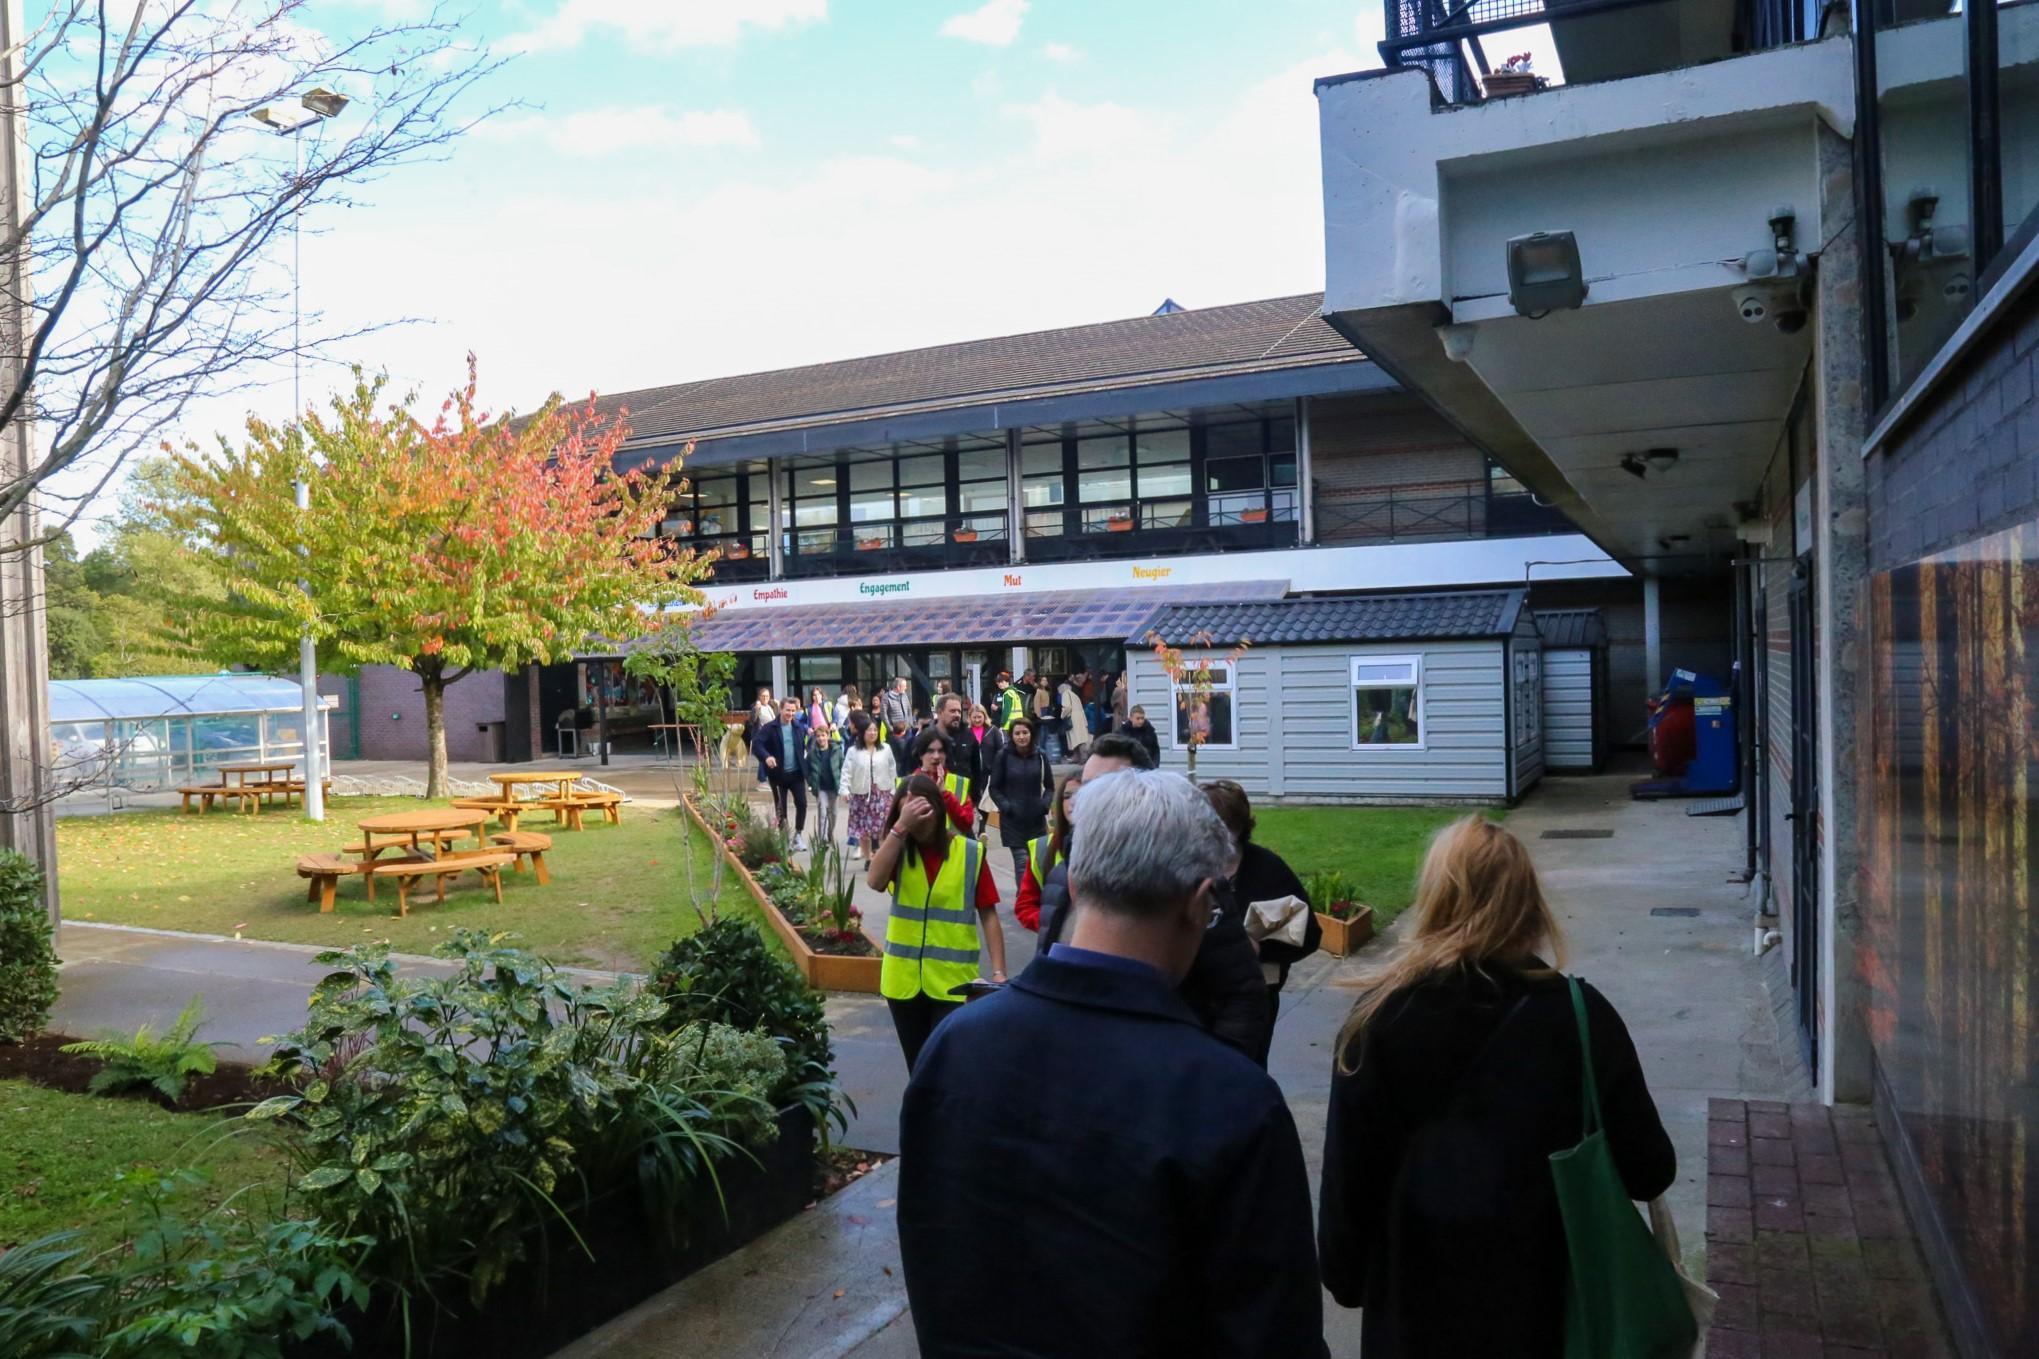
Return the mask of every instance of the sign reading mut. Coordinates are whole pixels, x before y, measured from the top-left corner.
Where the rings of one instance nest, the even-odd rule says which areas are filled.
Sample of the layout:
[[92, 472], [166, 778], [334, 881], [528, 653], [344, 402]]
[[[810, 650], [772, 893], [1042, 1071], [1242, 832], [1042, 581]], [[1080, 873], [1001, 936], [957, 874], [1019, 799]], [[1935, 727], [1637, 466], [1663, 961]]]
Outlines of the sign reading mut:
[[1582, 535], [1550, 535], [1525, 538], [1302, 548], [1126, 561], [1029, 564], [1022, 568], [963, 569], [878, 578], [844, 578], [779, 582], [721, 593], [708, 586], [708, 595], [717, 608], [747, 609], [880, 601], [902, 597], [936, 599], [1036, 591], [1205, 584], [1285, 578], [1294, 592], [1431, 588], [1522, 583], [1533, 567], [1536, 580], [1620, 577], [1627, 573]]

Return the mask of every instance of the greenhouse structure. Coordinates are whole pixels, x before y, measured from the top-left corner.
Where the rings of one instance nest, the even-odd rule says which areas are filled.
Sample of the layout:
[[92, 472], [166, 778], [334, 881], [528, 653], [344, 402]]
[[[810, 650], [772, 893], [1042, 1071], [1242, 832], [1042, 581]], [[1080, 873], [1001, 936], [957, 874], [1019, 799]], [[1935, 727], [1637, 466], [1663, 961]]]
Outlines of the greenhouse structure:
[[[219, 766], [264, 761], [296, 760], [302, 774], [304, 743], [301, 691], [295, 680], [248, 673], [51, 681], [51, 762], [54, 786], [67, 795], [104, 798], [114, 807], [126, 793], [159, 792], [187, 783], [212, 781]], [[325, 728], [318, 732], [324, 773], [330, 776], [330, 737]], [[336, 698], [321, 696], [321, 727], [326, 728]]]

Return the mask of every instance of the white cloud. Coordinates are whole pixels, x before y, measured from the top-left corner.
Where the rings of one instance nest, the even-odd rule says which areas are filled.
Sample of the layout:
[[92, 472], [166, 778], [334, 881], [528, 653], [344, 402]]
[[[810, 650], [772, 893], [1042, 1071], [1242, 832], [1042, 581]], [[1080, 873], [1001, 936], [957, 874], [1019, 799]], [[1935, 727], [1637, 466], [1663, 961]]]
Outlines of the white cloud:
[[528, 51], [575, 47], [595, 30], [615, 30], [633, 46], [669, 51], [687, 47], [729, 45], [743, 38], [746, 29], [770, 31], [825, 19], [828, 0], [563, 0], [555, 12], [532, 29], [509, 40], [512, 47]]
[[991, 99], [999, 97], [1003, 92], [1003, 82], [995, 70], [985, 70], [972, 79], [970, 88], [973, 94], [980, 99]]
[[914, 134], [894, 134], [887, 138], [888, 144], [896, 148], [904, 150], [917, 150], [921, 145], [921, 138]]
[[759, 146], [760, 138], [747, 113], [735, 109], [681, 110], [661, 105], [597, 107], [559, 115], [543, 114], [498, 120], [482, 125], [486, 135], [516, 140], [541, 139], [559, 152], [593, 156], [662, 149]]
[[940, 30], [942, 35], [991, 46], [1006, 46], [1017, 40], [1030, 0], [988, 0], [980, 8], [952, 16], [943, 22]]
[[1168, 151], [1172, 130], [1171, 119], [1109, 102], [1085, 105], [1071, 101], [1051, 90], [1032, 103], [1008, 105], [1005, 111], [1032, 124], [1034, 132], [1033, 155], [1049, 161], [1087, 158], [1139, 161]]
[[1064, 64], [1080, 61], [1084, 55], [1081, 50], [1069, 44], [1058, 42], [1047, 42], [1042, 45], [1041, 52], [1044, 57], [1051, 61]]

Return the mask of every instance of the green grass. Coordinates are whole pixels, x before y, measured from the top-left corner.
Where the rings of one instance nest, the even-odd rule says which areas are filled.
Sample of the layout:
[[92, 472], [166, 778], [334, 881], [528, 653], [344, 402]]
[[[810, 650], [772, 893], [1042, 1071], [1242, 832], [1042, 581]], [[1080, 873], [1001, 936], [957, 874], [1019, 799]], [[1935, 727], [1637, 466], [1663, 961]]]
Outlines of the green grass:
[[[1255, 841], [1281, 855], [1301, 878], [1317, 872], [1337, 870], [1354, 886], [1359, 901], [1374, 907], [1376, 928], [1384, 926], [1412, 902], [1416, 877], [1431, 837], [1438, 829], [1467, 814], [1465, 808], [1393, 807], [1273, 807], [1256, 810]], [[1495, 808], [1484, 812], [1490, 819], [1502, 819], [1506, 810]]]
[[134, 1196], [116, 1177], [141, 1165], [164, 1171], [194, 1166], [207, 1172], [204, 1201], [215, 1204], [251, 1184], [258, 1188], [235, 1199], [236, 1206], [255, 1213], [268, 1213], [279, 1200], [285, 1162], [282, 1149], [259, 1133], [224, 1136], [220, 1119], [195, 1114], [172, 1114], [144, 1101], [58, 1092], [18, 1080], [0, 1080], [0, 1250], [58, 1231], [80, 1230], [83, 1244], [93, 1249], [118, 1245], [135, 1230]]
[[[433, 902], [429, 884], [414, 892], [409, 917], [397, 918], [394, 883], [382, 882], [371, 907], [359, 877], [341, 879], [335, 912], [321, 915], [294, 868], [300, 854], [337, 851], [360, 836], [355, 823], [367, 817], [432, 806], [415, 798], [343, 798], [330, 801], [323, 825], [278, 807], [253, 816], [152, 811], [70, 818], [58, 822], [59, 882], [67, 918], [336, 947], [381, 939], [400, 952], [427, 953], [456, 926], [515, 931], [524, 946], [560, 964], [641, 971], [699, 920], [688, 892], [687, 851], [692, 844], [694, 882], [704, 903], [712, 890], [712, 850], [697, 828], [685, 839], [681, 811], [624, 805], [620, 827], [591, 815], [580, 833], [556, 829], [543, 814], [520, 827], [552, 835], [550, 886], [539, 887], [531, 873], [502, 873], [504, 902], [499, 906], [476, 874], [451, 880], [445, 904]], [[754, 919], [755, 910], [734, 874], [725, 873], [718, 910]]]

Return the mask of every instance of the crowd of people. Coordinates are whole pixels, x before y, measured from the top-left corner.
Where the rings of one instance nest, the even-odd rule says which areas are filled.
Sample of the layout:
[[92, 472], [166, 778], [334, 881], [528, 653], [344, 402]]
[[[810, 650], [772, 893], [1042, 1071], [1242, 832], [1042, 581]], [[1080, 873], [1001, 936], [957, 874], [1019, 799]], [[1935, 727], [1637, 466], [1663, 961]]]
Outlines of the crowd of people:
[[[1363, 1356], [1567, 1355], [1568, 1240], [1551, 1167], [1597, 1134], [1628, 1198], [1652, 1200], [1672, 1185], [1677, 1164], [1622, 1018], [1596, 990], [1563, 974], [1563, 940], [1525, 847], [1501, 825], [1469, 815], [1437, 836], [1422, 866], [1405, 946], [1364, 987], [1332, 1046], [1322, 1179], [1314, 1221], [1300, 1139], [1281, 1090], [1266, 1071], [1283, 985], [1320, 939], [1304, 883], [1279, 855], [1255, 841], [1252, 801], [1236, 782], [1192, 783], [1158, 768], [1158, 738], [1137, 707], [1079, 724], [1045, 727], [1032, 675], [1000, 680], [989, 706], [940, 690], [922, 717], [903, 680], [864, 700], [855, 690], [761, 703], [751, 750], [798, 845], [813, 795], [815, 835], [833, 837], [838, 799], [847, 799], [846, 834], [872, 888], [890, 895], [880, 981], [910, 1077], [901, 1115], [900, 1242], [916, 1333], [924, 1355], [1323, 1355], [1322, 1294], [1361, 1310]], [[1034, 962], [1009, 980], [984, 815], [993, 807], [1017, 887], [1013, 918], [1038, 937]], [[1065, 680], [1064, 722], [1084, 691]]]

